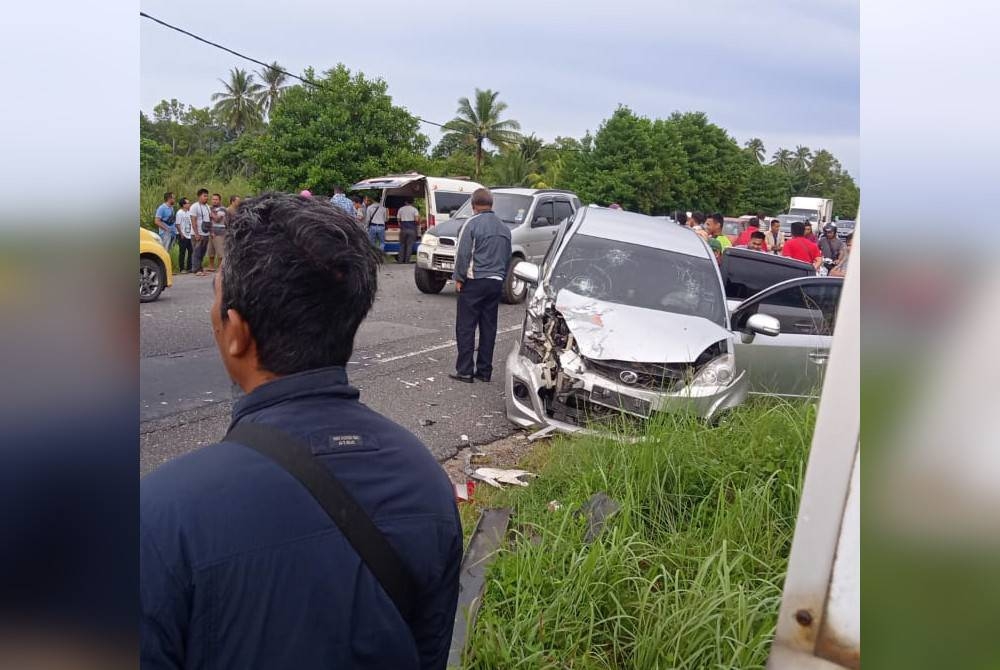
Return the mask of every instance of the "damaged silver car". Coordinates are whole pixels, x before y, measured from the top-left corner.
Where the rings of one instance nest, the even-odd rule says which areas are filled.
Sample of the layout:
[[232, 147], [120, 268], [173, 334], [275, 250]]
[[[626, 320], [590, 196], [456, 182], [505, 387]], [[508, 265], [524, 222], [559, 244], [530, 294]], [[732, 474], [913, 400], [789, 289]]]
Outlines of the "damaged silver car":
[[[520, 340], [508, 356], [506, 367], [506, 404], [508, 419], [524, 428], [548, 427], [567, 432], [581, 431], [589, 422], [625, 416], [643, 420], [658, 412], [689, 413], [709, 420], [742, 403], [751, 391], [751, 378], [765, 376], [736, 360], [753, 360], [753, 340], [770, 341], [769, 351], [786, 350], [778, 342], [783, 331], [780, 320], [760, 310], [756, 296], [742, 302], [731, 315], [722, 273], [705, 242], [688, 229], [638, 214], [600, 208], [583, 208], [554, 241], [541, 266], [523, 262], [514, 267], [518, 277], [535, 286], [528, 304]], [[773, 264], [773, 255], [742, 253], [741, 270], [752, 264]], [[789, 347], [784, 365], [787, 372], [798, 364], [790, 358], [811, 353]], [[794, 292], [798, 284], [829, 280], [802, 276], [783, 282]], [[777, 269], [794, 277], [798, 267]]]

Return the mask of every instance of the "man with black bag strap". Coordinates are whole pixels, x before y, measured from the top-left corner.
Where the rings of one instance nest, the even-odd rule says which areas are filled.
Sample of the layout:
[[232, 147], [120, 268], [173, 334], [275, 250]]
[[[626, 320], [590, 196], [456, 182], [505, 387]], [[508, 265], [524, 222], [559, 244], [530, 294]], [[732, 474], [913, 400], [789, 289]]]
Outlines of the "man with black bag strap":
[[[348, 384], [345, 365], [351, 354], [355, 332], [374, 301], [379, 258], [351, 217], [319, 200], [271, 193], [245, 202], [229, 225], [222, 269], [217, 274], [210, 322], [226, 370], [246, 393], [234, 406], [232, 423], [224, 441], [170, 461], [142, 480], [140, 516], [141, 667], [146, 668], [445, 668], [457, 603], [462, 534], [451, 484], [431, 454], [415, 436], [358, 402], [359, 392]], [[280, 260], [290, 257], [306, 259], [290, 266]]]

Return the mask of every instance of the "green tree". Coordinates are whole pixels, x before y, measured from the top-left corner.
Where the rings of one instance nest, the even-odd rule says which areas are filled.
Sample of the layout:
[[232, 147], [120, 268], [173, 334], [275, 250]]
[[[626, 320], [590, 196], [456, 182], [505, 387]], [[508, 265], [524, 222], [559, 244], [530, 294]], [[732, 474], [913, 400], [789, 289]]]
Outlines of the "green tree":
[[755, 159], [758, 164], [762, 164], [766, 155], [765, 147], [763, 141], [760, 139], [755, 137], [746, 142], [745, 147]]
[[229, 81], [219, 80], [223, 85], [224, 90], [213, 94], [211, 98], [215, 103], [214, 110], [226, 126], [238, 136], [248, 129], [253, 128], [261, 124], [263, 119], [261, 107], [259, 101], [265, 90], [264, 86], [256, 82], [253, 74], [239, 68], [235, 68], [230, 71]]
[[810, 166], [812, 158], [812, 152], [807, 146], [797, 145], [792, 155], [791, 168], [799, 172], [807, 172]]
[[512, 148], [500, 153], [493, 162], [489, 171], [490, 183], [500, 186], [508, 186], [515, 187], [528, 186], [529, 176], [533, 175], [535, 168], [531, 161], [527, 160], [521, 151]]
[[738, 198], [745, 185], [749, 166], [745, 160], [740, 159], [746, 156], [734, 139], [720, 127], [710, 122], [703, 112], [675, 113], [666, 120], [657, 122], [669, 130], [663, 141], [679, 143], [684, 157], [682, 177], [676, 192], [679, 199], [673, 202], [678, 208], [708, 211], [731, 212], [738, 206]]
[[477, 88], [475, 94], [475, 104], [465, 97], [459, 99], [456, 117], [443, 126], [446, 131], [457, 134], [468, 144], [476, 147], [475, 177], [478, 179], [481, 169], [484, 143], [488, 143], [499, 149], [503, 149], [518, 142], [520, 138], [520, 124], [514, 120], [501, 120], [501, 115], [507, 108], [507, 104], [497, 99], [500, 93], [489, 90], [481, 90]]
[[257, 188], [296, 191], [305, 188], [323, 191], [335, 184], [350, 184], [362, 178], [426, 167], [428, 162], [424, 155], [429, 143], [427, 137], [420, 133], [418, 120], [403, 108], [393, 105], [384, 80], [368, 79], [361, 73], [354, 75], [342, 64], [317, 77], [312, 69], [307, 69], [304, 76], [318, 86], [298, 85], [286, 88], [272, 111], [270, 122], [249, 151], [257, 170], [252, 179]]
[[780, 147], [773, 155], [770, 164], [786, 170], [791, 170], [793, 159], [792, 151]]
[[145, 137], [140, 137], [140, 184], [154, 184], [160, 181], [170, 166], [170, 147], [160, 143], [153, 139]]
[[518, 144], [518, 150], [525, 160], [531, 163], [540, 158], [540, 154], [544, 147], [544, 141], [533, 134], [520, 137]]
[[776, 165], [764, 165], [756, 163], [750, 156], [746, 184], [732, 213], [756, 213], [761, 211], [772, 215], [786, 210], [791, 192], [791, 175], [783, 168]]
[[257, 101], [262, 113], [265, 117], [269, 116], [271, 111], [274, 107], [282, 92], [287, 85], [288, 78], [283, 67], [276, 60], [258, 73], [262, 82], [262, 88]]

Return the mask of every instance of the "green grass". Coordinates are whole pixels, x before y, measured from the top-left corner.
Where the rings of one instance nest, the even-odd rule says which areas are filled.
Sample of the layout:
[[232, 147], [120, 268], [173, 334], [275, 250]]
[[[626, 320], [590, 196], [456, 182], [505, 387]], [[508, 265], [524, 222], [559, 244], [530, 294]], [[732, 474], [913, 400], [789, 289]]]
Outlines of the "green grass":
[[[479, 485], [475, 505], [463, 506], [463, 522], [470, 530], [478, 513], [476, 507], [512, 506], [515, 511], [510, 545], [492, 566], [478, 620], [466, 658], [466, 668], [763, 668], [774, 630], [815, 412], [814, 404], [766, 400], [747, 404], [714, 428], [686, 418], [662, 417], [647, 428], [643, 442], [627, 445], [610, 438], [564, 437], [540, 448], [523, 464], [540, 475], [527, 489], [495, 491]], [[572, 513], [596, 491], [604, 491], [623, 506], [596, 543], [583, 545], [584, 522]], [[561, 501], [561, 510], [547, 510], [549, 500]]]

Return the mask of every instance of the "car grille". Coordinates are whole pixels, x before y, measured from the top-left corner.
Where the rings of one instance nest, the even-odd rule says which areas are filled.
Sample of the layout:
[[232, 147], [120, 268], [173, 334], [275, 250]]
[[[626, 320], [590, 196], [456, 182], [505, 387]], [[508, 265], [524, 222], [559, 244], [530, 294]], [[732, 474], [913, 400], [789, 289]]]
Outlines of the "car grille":
[[[585, 359], [588, 367], [596, 373], [618, 383], [637, 388], [667, 392], [671, 392], [683, 385], [687, 379], [693, 377], [695, 370], [691, 364], [659, 363], [641, 363], [625, 361]], [[636, 378], [631, 384], [625, 380], [632, 375], [622, 374], [632, 372]]]
[[450, 267], [454, 267], [455, 256], [446, 254], [432, 254], [432, 266], [436, 269], [442, 269], [442, 264], [445, 263]]

